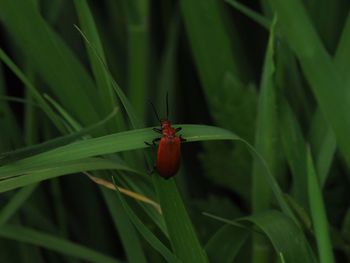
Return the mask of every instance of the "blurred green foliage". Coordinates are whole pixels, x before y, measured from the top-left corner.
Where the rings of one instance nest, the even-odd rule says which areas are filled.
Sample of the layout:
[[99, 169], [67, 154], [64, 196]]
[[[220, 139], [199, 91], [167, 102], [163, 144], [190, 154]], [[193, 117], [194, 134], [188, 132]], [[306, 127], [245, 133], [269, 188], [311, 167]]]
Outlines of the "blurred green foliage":
[[[255, 1], [221, 0], [105, 0], [99, 1], [77, 0], [0, 0], [0, 262], [255, 262], [350, 262], [349, 170], [350, 156], [349, 80], [350, 58], [350, 3], [345, 0], [265, 0]], [[148, 127], [157, 125], [149, 100], [154, 103], [161, 117], [165, 116], [165, 94], [169, 94], [170, 121], [183, 124], [181, 133], [191, 144], [183, 144], [181, 169], [176, 177], [166, 181], [156, 174], [148, 175], [156, 156], [145, 144], [158, 136]]]

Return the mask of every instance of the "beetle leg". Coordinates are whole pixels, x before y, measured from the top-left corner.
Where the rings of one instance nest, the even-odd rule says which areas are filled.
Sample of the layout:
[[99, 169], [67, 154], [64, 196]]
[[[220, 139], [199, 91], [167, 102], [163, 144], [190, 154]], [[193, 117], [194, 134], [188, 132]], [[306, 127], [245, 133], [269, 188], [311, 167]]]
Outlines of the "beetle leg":
[[158, 128], [153, 128], [153, 132], [154, 131], [158, 133], [162, 134], [162, 130]]
[[178, 132], [182, 130], [182, 127], [179, 127], [174, 130], [177, 132]]
[[180, 137], [181, 142], [186, 142], [187, 140], [186, 139], [181, 136], [183, 135], [178, 136]]
[[144, 141], [144, 143], [148, 146], [152, 148], [155, 146], [153, 145], [155, 144]]
[[155, 138], [152, 142], [153, 146], [156, 146], [156, 142], [160, 141], [162, 139], [160, 138]]
[[152, 144], [148, 142], [144, 141], [144, 143], [148, 146], [152, 147]]
[[156, 146], [157, 146], [153, 140], [152, 143], [146, 142], [147, 141], [143, 142], [153, 150], [156, 150]]
[[154, 165], [152, 169], [148, 171], [148, 175], [150, 176], [154, 173], [156, 172], [156, 166]]
[[144, 142], [146, 145], [151, 147], [152, 148], [156, 146], [157, 146], [156, 143], [157, 142], [161, 140], [161, 138], [156, 138], [152, 140], [152, 143], [151, 143], [144, 141]]

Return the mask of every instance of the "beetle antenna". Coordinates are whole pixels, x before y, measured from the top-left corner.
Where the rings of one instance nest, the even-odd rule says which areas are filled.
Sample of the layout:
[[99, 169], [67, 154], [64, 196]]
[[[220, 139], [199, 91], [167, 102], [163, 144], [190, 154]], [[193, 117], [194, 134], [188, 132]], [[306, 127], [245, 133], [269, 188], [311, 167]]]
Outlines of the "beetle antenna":
[[154, 105], [150, 100], [150, 103], [157, 118], [160, 123], [161, 121], [161, 120]]
[[167, 121], [169, 118], [169, 112], [168, 97], [168, 91], [166, 94], [166, 111]]

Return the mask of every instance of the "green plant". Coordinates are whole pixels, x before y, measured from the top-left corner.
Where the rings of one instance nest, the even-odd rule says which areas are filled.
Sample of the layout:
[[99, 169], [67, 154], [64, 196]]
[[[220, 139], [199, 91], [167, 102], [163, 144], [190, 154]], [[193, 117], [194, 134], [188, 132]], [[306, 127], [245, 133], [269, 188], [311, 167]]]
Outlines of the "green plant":
[[[349, 241], [349, 180], [350, 148], [347, 137], [350, 133], [348, 64], [350, 34], [349, 3], [345, 1], [260, 0], [249, 6], [235, 0], [206, 0], [150, 1], [144, 0], [64, 1], [60, 0], [40, 1], [1, 0], [0, 5], [0, 23], [3, 37], [0, 46], [0, 262], [262, 262], [343, 262], [350, 260]], [[147, 173], [154, 161], [155, 155], [145, 144], [156, 136], [152, 129], [155, 124], [149, 100], [162, 112], [167, 92], [170, 99], [171, 120], [183, 128], [181, 133], [187, 141], [183, 146], [182, 166], [177, 176], [168, 180]]]

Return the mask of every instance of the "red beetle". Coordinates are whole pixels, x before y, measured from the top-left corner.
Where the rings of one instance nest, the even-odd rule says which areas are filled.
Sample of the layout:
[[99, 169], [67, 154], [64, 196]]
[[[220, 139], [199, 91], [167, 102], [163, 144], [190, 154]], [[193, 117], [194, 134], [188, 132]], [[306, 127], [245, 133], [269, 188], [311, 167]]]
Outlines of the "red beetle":
[[166, 179], [170, 178], [176, 174], [179, 168], [180, 164], [180, 154], [181, 142], [186, 141], [181, 135], [179, 137], [176, 133], [182, 129], [181, 127], [175, 128], [171, 127], [171, 123], [168, 119], [168, 94], [166, 97], [167, 115], [167, 119], [160, 119], [155, 108], [153, 104], [151, 103], [156, 116], [161, 126], [160, 128], [152, 128], [156, 132], [163, 135], [159, 138], [155, 138], [152, 142], [152, 144], [145, 142], [148, 145], [152, 147], [156, 146], [156, 142], [159, 142], [156, 164], [154, 168], [158, 173], [162, 177]]

